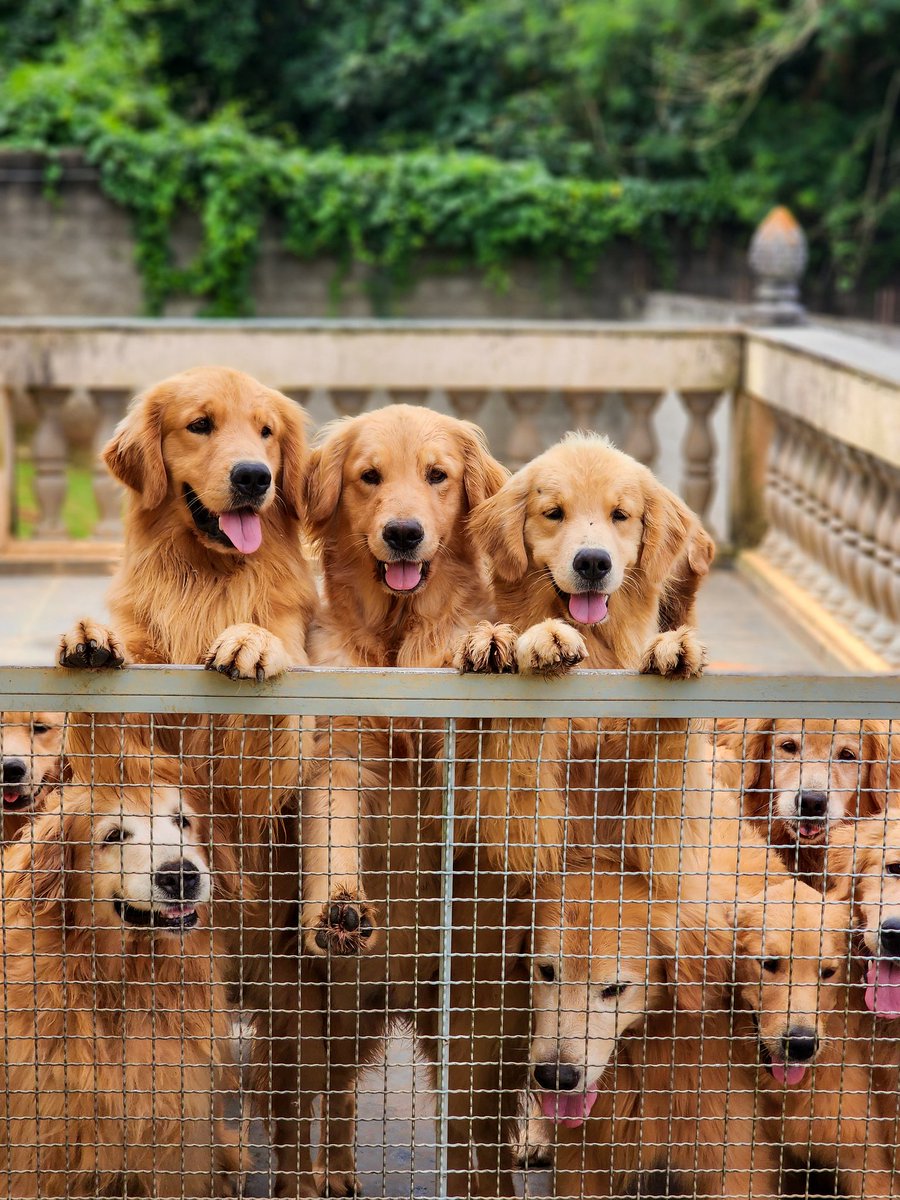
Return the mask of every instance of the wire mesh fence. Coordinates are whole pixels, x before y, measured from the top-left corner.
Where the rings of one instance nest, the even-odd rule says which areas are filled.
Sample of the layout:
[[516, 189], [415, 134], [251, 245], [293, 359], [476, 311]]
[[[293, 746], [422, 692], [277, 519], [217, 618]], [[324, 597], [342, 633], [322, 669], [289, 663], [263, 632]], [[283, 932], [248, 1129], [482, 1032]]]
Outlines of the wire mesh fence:
[[685, 684], [590, 671], [557, 683], [408, 671], [301, 671], [256, 688], [183, 667], [86, 674], [24, 669], [0, 671], [4, 816], [0, 1070], [0, 1191], [9, 1197], [131, 1195], [595, 1196], [894, 1196], [900, 1189], [900, 697], [890, 679], [808, 680], [713, 677]]

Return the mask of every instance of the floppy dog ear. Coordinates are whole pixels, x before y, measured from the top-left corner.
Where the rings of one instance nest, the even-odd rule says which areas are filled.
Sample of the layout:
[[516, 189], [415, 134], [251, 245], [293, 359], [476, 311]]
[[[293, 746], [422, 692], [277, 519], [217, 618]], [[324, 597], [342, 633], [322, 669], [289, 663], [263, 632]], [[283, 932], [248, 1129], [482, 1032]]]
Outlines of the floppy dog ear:
[[[228, 901], [237, 901], [256, 898], [247, 876], [241, 871], [235, 847], [227, 837], [217, 837], [214, 831], [211, 841], [211, 857], [210, 868], [214, 893], [214, 897]], [[215, 832], [215, 821], [212, 826]]]
[[329, 424], [323, 431], [324, 439], [312, 451], [309, 457], [304, 479], [303, 501], [308, 528], [313, 540], [321, 540], [336, 511], [340, 500], [343, 482], [343, 468], [353, 435], [353, 417]]
[[65, 876], [74, 866], [72, 850], [64, 840], [64, 817], [61, 809], [62, 797], [60, 793], [51, 793], [43, 802], [49, 811], [39, 812], [32, 821], [7, 848], [4, 865], [3, 891], [6, 900], [16, 899], [33, 904], [35, 915], [47, 915], [64, 900]]
[[306, 434], [306, 413], [300, 405], [281, 393], [274, 393], [283, 424], [280, 439], [280, 446], [282, 459], [279, 492], [290, 514], [298, 519], [302, 519], [305, 505], [305, 476], [308, 459], [308, 448]]
[[479, 547], [498, 576], [510, 582], [520, 579], [528, 567], [528, 557], [524, 536], [527, 500], [530, 488], [530, 478], [526, 467], [505, 482], [495, 494], [477, 506], [469, 519], [469, 527]]
[[[681, 499], [651, 476], [645, 499], [642, 539], [637, 566], [652, 588], [663, 588], [678, 557], [688, 549], [689, 540], [697, 525], [697, 518]], [[695, 550], [697, 563], [702, 563], [703, 543], [699, 541]]]
[[860, 796], [860, 816], [873, 815], [882, 812], [888, 805], [891, 792], [900, 789], [900, 736], [891, 732], [891, 723], [884, 721], [865, 720], [863, 724], [862, 755], [863, 769]]
[[510, 472], [491, 455], [482, 429], [473, 422], [460, 421], [464, 462], [463, 483], [469, 510], [473, 510], [479, 505], [496, 494], [510, 476]]
[[166, 385], [159, 385], [133, 399], [126, 415], [117, 427], [113, 437], [103, 450], [102, 457], [114, 477], [138, 494], [141, 505], [148, 510], [156, 509], [164, 500], [168, 489], [168, 478], [162, 451], [162, 411], [167, 394]]

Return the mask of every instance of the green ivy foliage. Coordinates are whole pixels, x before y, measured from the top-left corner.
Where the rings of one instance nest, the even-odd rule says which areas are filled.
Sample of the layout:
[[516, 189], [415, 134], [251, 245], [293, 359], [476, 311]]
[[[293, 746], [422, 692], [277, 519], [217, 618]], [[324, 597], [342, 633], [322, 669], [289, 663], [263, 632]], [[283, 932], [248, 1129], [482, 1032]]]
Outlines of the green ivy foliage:
[[[175, 292], [199, 296], [211, 315], [244, 315], [251, 311], [251, 281], [264, 222], [273, 222], [292, 254], [367, 265], [380, 287], [403, 287], [425, 254], [482, 270], [493, 286], [503, 287], [511, 260], [524, 256], [569, 263], [586, 278], [614, 238], [648, 247], [664, 269], [675, 232], [700, 240], [724, 226], [744, 237], [773, 203], [791, 204], [811, 236], [815, 272], [834, 288], [895, 277], [900, 257], [900, 149], [893, 120], [900, 95], [900, 0], [468, 0], [115, 0], [0, 0], [0, 144], [45, 151], [77, 146], [100, 171], [103, 190], [132, 213], [148, 311], [157, 313]], [[186, 213], [200, 219], [201, 249], [189, 264], [174, 262], [171, 230]]]

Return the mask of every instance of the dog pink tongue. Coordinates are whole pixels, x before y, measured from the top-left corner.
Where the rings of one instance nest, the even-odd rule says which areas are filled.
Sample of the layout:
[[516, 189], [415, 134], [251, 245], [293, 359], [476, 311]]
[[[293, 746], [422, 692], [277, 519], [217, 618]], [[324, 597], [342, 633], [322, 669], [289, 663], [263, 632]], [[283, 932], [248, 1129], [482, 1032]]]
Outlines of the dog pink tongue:
[[220, 528], [239, 551], [246, 554], [255, 552], [261, 544], [262, 538], [261, 521], [258, 513], [247, 510], [239, 510], [220, 514], [218, 519]]
[[576, 621], [583, 624], [597, 624], [606, 618], [608, 610], [608, 595], [601, 593], [583, 592], [585, 593], [573, 593], [569, 596], [568, 607], [571, 617]]
[[397, 591], [408, 591], [414, 589], [421, 580], [422, 568], [422, 563], [404, 561], [385, 563], [385, 580], [389, 587]]
[[879, 1015], [888, 1016], [900, 1016], [900, 962], [878, 958], [869, 964], [865, 997], [867, 1009]]
[[772, 1074], [776, 1081], [789, 1086], [793, 1086], [801, 1082], [805, 1075], [807, 1069], [804, 1065], [780, 1063], [773, 1063], [771, 1069]]
[[578, 1128], [589, 1115], [598, 1094], [598, 1089], [595, 1083], [583, 1092], [543, 1092], [541, 1096], [541, 1108], [545, 1118], [559, 1122], [568, 1128]]

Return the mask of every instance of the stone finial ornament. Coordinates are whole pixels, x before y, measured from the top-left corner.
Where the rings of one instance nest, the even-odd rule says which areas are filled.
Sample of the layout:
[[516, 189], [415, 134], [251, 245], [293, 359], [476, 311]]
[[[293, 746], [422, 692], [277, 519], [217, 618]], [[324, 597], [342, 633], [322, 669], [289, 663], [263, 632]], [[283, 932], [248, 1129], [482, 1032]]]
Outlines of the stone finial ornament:
[[751, 270], [756, 278], [755, 299], [749, 317], [755, 324], [787, 325], [804, 323], [806, 317], [805, 310], [799, 301], [799, 284], [807, 264], [808, 254], [806, 237], [790, 210], [782, 205], [772, 209], [756, 230], [751, 241], [748, 258]]

